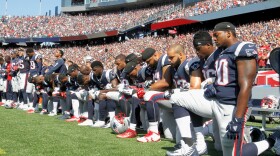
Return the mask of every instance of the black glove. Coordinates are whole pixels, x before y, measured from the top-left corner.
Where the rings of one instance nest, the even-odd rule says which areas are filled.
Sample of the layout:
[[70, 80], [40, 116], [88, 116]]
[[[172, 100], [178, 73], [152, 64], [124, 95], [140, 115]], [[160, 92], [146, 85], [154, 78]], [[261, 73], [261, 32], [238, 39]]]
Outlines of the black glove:
[[216, 96], [216, 90], [213, 84], [208, 84], [210, 85], [207, 85], [204, 87], [205, 91], [204, 92], [204, 96], [207, 98], [212, 98]]
[[232, 139], [234, 140], [239, 138], [241, 134], [242, 129], [244, 120], [243, 118], [233, 118], [231, 122], [229, 122], [226, 128], [227, 132], [227, 135], [228, 139]]
[[167, 90], [164, 92], [164, 98], [166, 99], [170, 99], [172, 94], [175, 92], [171, 89]]

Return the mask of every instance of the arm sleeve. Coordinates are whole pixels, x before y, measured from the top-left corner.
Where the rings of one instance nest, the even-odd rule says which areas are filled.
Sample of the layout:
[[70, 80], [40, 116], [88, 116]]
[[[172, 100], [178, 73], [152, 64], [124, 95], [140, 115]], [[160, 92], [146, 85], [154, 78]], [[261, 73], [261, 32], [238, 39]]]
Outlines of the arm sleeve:
[[189, 75], [194, 71], [200, 68], [201, 66], [201, 64], [199, 58], [196, 57], [192, 59], [186, 64], [185, 68], [185, 72]]
[[54, 65], [52, 68], [50, 68], [46, 74], [47, 75], [51, 74], [61, 67], [64, 63], [65, 62], [61, 59], [59, 59]]

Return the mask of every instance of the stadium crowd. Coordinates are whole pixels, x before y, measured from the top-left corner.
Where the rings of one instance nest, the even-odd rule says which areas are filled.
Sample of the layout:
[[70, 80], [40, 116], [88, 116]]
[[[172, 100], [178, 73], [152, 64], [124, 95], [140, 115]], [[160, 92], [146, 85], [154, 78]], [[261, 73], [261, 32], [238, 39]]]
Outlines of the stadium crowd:
[[55, 37], [74, 36], [90, 34], [106, 31], [115, 30], [122, 30], [130, 27], [131, 26], [135, 26], [135, 23], [139, 24], [139, 21], [146, 21], [157, 14], [160, 14], [160, 16], [156, 16], [160, 21], [173, 19], [175, 18], [193, 16], [204, 14], [227, 9], [235, 7], [243, 6], [254, 3], [262, 2], [264, 0], [228, 0], [224, 1], [218, 0], [204, 0], [206, 1], [198, 2], [191, 6], [187, 6], [183, 9], [170, 13], [165, 12], [162, 15], [162, 12], [174, 7], [175, 4], [171, 4], [165, 5], [126, 11], [115, 12], [111, 13], [90, 13], [86, 15], [76, 15], [78, 16], [63, 15], [54, 17], [48, 16], [20, 17], [16, 17], [2, 16], [0, 23], [1, 30], [0, 31], [0, 37], [9, 38], [16, 38], [39, 37]]
[[187, 6], [181, 10], [173, 13], [169, 15], [163, 16], [158, 20], [160, 21], [171, 20], [171, 19], [187, 17], [200, 15], [229, 9], [239, 7], [245, 6], [247, 5], [265, 1], [265, 0], [222, 0], [208, 0], [204, 1], [198, 2], [193, 5]]
[[[128, 54], [132, 52], [140, 53], [147, 47], [152, 47], [159, 51], [165, 53], [167, 49], [170, 45], [174, 43], [178, 43], [187, 46], [187, 57], [191, 58], [195, 56], [195, 50], [192, 45], [191, 39], [194, 33], [191, 32], [186, 34], [181, 34], [166, 36], [148, 36], [143, 38], [135, 39], [131, 39], [123, 42], [100, 45], [89, 45], [85, 47], [73, 46], [75, 47], [44, 48], [38, 49], [38, 52], [43, 55], [50, 60], [54, 60], [50, 54], [57, 49], [64, 49], [65, 53], [64, 57], [68, 60], [70, 60], [78, 64], [82, 64], [84, 56], [92, 56], [95, 60], [99, 60], [105, 63], [105, 68], [108, 69], [113, 67], [114, 63], [114, 57], [120, 54]], [[256, 43], [259, 47], [258, 48], [260, 55], [266, 55], [274, 48], [280, 46], [280, 19], [272, 19], [274, 20], [252, 23], [238, 26], [237, 32], [238, 38]], [[5, 54], [9, 53], [15, 49], [0, 49], [1, 53]], [[263, 65], [260, 66], [266, 66], [267, 57], [263, 57], [264, 61], [261, 61]]]

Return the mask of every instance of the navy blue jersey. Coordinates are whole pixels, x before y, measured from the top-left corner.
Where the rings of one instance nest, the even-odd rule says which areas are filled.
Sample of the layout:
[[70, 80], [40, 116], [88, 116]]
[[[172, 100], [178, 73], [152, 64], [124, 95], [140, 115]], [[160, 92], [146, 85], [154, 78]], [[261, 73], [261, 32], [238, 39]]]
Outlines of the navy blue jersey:
[[172, 75], [172, 79], [174, 84], [176, 88], [185, 89], [189, 89], [190, 77], [192, 72], [200, 68], [200, 61], [197, 57], [190, 60], [186, 60], [182, 63], [180, 65], [178, 68], [178, 69], [173, 68], [174, 73]]
[[205, 80], [206, 79], [216, 77], [215, 61], [217, 60], [219, 56], [222, 51], [221, 49], [218, 49], [212, 53], [207, 59], [202, 61], [203, 62], [202, 65], [203, 63], [202, 68], [202, 72]]
[[12, 77], [15, 77], [16, 76], [18, 72], [19, 63], [19, 59], [17, 56], [15, 59], [14, 57], [11, 61], [11, 65], [12, 65], [11, 69], [11, 73]]
[[116, 67], [113, 72], [115, 72], [116, 76], [116, 78], [117, 78], [120, 83], [124, 77], [123, 71], [125, 70], [118, 70]]
[[56, 60], [54, 65], [46, 72], [46, 76], [47, 75], [54, 73], [66, 74], [67, 72], [67, 70], [64, 59], [60, 58], [61, 59]]
[[52, 68], [52, 64], [51, 66], [43, 66], [41, 71], [41, 75], [45, 75], [47, 70], [50, 70], [48, 69]]
[[216, 94], [217, 99], [220, 103], [233, 105], [237, 105], [237, 99], [240, 88], [238, 84], [238, 76], [237, 65], [236, 61], [240, 58], [251, 58], [257, 60], [258, 55], [256, 46], [254, 43], [248, 42], [239, 42], [222, 51], [219, 56], [215, 63], [216, 73], [217, 77], [216, 77], [214, 85], [216, 89], [217, 93]]
[[95, 82], [97, 88], [101, 89], [105, 89], [105, 86], [110, 83], [111, 83], [112, 80], [116, 78], [116, 74], [111, 70], [103, 70], [103, 72], [100, 78], [97, 77], [92, 73], [91, 72], [90, 76], [93, 81], [94, 82]]
[[68, 76], [68, 80], [65, 84], [67, 90], [75, 91], [76, 90], [79, 88], [79, 84], [77, 82], [75, 78], [70, 78], [72, 77]]
[[136, 77], [134, 84], [140, 88], [144, 87], [144, 83], [149, 77], [152, 78], [153, 74], [151, 69], [150, 68], [146, 66], [142, 66], [142, 68], [138, 71], [137, 75], [137, 79]]
[[162, 73], [163, 75], [162, 70], [162, 68], [167, 65], [170, 65], [170, 63], [168, 59], [167, 54], [165, 54], [161, 56], [158, 61], [157, 66], [153, 74], [153, 79], [155, 82], [161, 79], [162, 79]]
[[30, 64], [29, 60], [27, 60], [24, 56], [20, 56], [22, 57], [19, 57], [19, 72], [22, 73], [28, 73], [30, 69]]
[[[41, 74], [42, 66], [42, 55], [38, 54], [34, 54], [30, 59], [30, 71], [29, 71], [31, 76], [39, 75]], [[40, 60], [40, 62], [37, 62], [37, 60]]]

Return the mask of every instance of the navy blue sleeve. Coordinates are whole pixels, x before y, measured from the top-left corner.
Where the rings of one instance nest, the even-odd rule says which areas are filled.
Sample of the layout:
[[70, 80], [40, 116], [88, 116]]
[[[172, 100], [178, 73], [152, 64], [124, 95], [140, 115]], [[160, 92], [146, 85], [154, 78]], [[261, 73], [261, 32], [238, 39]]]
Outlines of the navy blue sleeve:
[[59, 61], [58, 59], [54, 66], [47, 71], [46, 74], [47, 75], [51, 74], [57, 70], [62, 66], [64, 65], [64, 60], [63, 59], [59, 59]]
[[249, 42], [241, 42], [237, 47], [235, 53], [235, 55], [238, 59], [238, 57], [242, 57], [245, 58], [243, 57], [252, 58], [257, 58], [258, 56], [258, 54], [256, 44]]
[[42, 67], [42, 60], [38, 62], [37, 61], [38, 69], [38, 75], [41, 75]]

